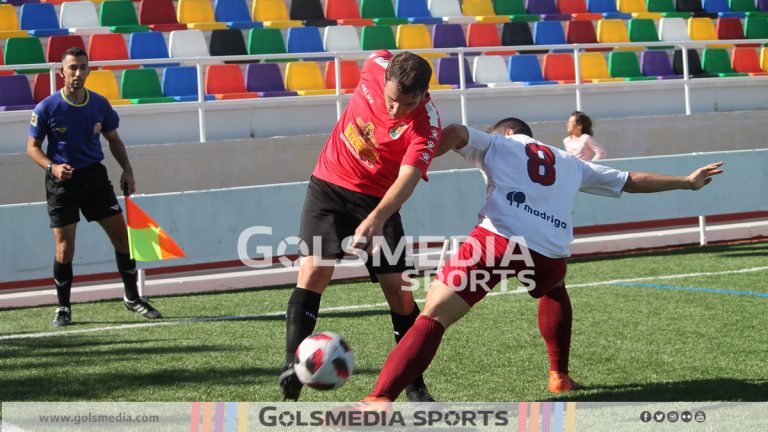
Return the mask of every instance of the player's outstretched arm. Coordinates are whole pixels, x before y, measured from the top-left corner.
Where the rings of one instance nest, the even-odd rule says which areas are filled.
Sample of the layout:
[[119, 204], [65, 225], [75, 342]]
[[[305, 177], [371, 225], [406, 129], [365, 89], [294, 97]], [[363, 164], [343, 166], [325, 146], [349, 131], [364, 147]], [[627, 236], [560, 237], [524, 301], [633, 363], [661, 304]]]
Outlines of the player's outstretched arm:
[[451, 124], [442, 130], [441, 140], [440, 141], [434, 155], [436, 157], [440, 156], [451, 150], [456, 150], [464, 147], [468, 142], [469, 138], [469, 134], [468, 130], [465, 126], [457, 124]]
[[723, 161], [710, 164], [697, 169], [687, 176], [669, 176], [655, 173], [637, 172], [630, 172], [627, 180], [624, 186], [623, 191], [630, 193], [650, 193], [681, 189], [694, 190], [700, 189], [712, 181], [712, 176], [720, 174], [724, 171], [719, 168], [723, 165]]

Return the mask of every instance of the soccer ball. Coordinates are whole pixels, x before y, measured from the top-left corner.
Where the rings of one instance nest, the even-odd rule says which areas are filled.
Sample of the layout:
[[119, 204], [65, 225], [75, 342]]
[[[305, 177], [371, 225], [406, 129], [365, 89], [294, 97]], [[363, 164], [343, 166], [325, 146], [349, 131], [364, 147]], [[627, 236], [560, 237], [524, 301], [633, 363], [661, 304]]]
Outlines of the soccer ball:
[[323, 332], [309, 336], [303, 340], [297, 349], [294, 370], [300, 381], [311, 388], [322, 390], [329, 390], [340, 387], [347, 381], [353, 370], [353, 354], [347, 343], [338, 335], [328, 332]]

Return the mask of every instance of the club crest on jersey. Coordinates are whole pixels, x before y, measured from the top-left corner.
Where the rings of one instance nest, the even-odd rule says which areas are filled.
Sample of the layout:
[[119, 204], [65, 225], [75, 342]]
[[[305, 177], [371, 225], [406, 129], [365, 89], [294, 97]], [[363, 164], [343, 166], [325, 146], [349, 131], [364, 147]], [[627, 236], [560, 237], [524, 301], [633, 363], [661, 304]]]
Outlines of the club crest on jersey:
[[31, 116], [31, 119], [30, 124], [34, 127], [38, 126], [37, 125], [38, 120], [38, 116], [33, 112]]
[[102, 124], [99, 122], [97, 122], [94, 127], [93, 132], [94, 135], [96, 135], [100, 134], [102, 128]]
[[401, 122], [395, 126], [391, 129], [390, 128], [389, 134], [392, 139], [396, 139], [400, 137], [405, 130], [407, 129], [408, 125], [405, 123]]
[[67, 131], [67, 127], [58, 127], [60, 128], [55, 128], [55, 129], [59, 134], [63, 134]]

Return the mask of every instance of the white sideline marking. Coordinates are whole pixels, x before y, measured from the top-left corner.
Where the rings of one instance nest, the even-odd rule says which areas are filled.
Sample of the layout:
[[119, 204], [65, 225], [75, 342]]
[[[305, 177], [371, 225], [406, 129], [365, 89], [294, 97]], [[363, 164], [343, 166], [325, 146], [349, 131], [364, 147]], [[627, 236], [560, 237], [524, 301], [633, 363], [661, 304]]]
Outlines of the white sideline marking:
[[[15, 334], [0, 336], [0, 341], [38, 338], [107, 331], [187, 324], [221, 321], [231, 321], [279, 317], [285, 315], [284, 311], [251, 315], [208, 317], [179, 320], [171, 320], [84, 329], [20, 334]], [[713, 272], [704, 272], [622, 279], [567, 285], [568, 289], [611, 285], [621, 282], [631, 282], [651, 280], [661, 280], [718, 275], [748, 273], [768, 270], [768, 266]], [[386, 302], [380, 303], [321, 308], [319, 312], [329, 312], [372, 309], [388, 306]], [[527, 293], [523, 288], [512, 291], [496, 292], [489, 293], [486, 297]], [[417, 299], [416, 303], [423, 303], [424, 299]]]

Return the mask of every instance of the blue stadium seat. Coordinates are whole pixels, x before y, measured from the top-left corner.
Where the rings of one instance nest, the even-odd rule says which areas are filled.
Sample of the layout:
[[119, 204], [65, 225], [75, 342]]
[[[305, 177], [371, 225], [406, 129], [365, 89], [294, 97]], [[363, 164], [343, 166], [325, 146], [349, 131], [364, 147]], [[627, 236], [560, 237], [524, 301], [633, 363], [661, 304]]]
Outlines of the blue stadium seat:
[[432, 17], [427, 4], [427, 0], [397, 0], [395, 8], [396, 16], [399, 18], [407, 18], [410, 23], [437, 24], [444, 22], [441, 17]]
[[215, 0], [214, 12], [216, 21], [226, 23], [229, 28], [242, 29], [259, 28], [263, 27], [262, 23], [252, 21], [246, 0]]
[[21, 30], [28, 30], [30, 35], [39, 37], [42, 36], [65, 35], [69, 35], [69, 30], [60, 28], [58, 18], [53, 4], [47, 3], [36, 4], [32, 3], [22, 5], [19, 18]]
[[[140, 32], [136, 33], [132, 33], [129, 38], [129, 59], [150, 59], [169, 58], [168, 48], [162, 33], [160, 32]], [[154, 64], [150, 67], [163, 67], [177, 65], [177, 63], [172, 63], [168, 64]]]
[[617, 10], [617, 5], [615, 0], [587, 0], [587, 7], [590, 12], [602, 14], [605, 19], [631, 19], [632, 15], [628, 13], [622, 13]]
[[[177, 102], [198, 101], [197, 71], [195, 66], [176, 66], [166, 68], [163, 73], [162, 86], [164, 96], [173, 97]], [[215, 100], [215, 96], [211, 95], [205, 95], [205, 100]]]
[[562, 24], [558, 21], [540, 21], [534, 23], [534, 30], [533, 34], [534, 38], [534, 44], [539, 45], [550, 45], [567, 44], [566, 39]]
[[288, 29], [286, 38], [287, 52], [291, 53], [312, 52], [324, 52], [324, 49], [321, 36], [318, 27], [294, 27]]
[[510, 81], [517, 82], [521, 82], [525, 85], [542, 85], [557, 84], [557, 81], [546, 81], [543, 77], [540, 65], [536, 55], [532, 54], [519, 54], [510, 56], [508, 70]]

